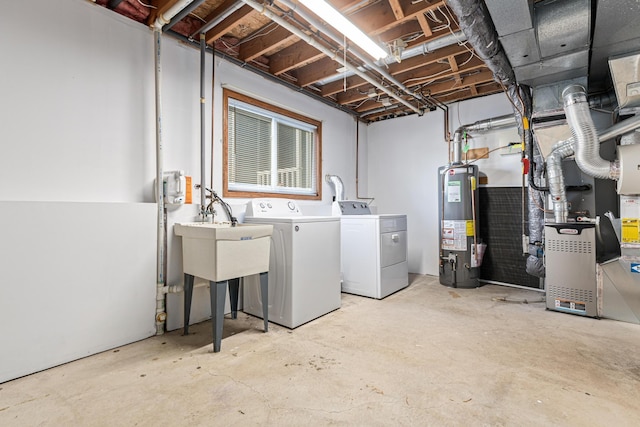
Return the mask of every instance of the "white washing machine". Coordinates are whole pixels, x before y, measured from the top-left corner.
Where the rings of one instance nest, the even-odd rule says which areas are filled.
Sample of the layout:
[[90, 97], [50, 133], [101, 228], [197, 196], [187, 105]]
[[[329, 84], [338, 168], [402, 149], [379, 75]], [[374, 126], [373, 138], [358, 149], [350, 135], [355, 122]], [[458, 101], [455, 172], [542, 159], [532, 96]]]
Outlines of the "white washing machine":
[[406, 215], [384, 214], [372, 214], [367, 203], [360, 201], [335, 201], [332, 207], [333, 214], [341, 218], [341, 258], [342, 292], [349, 293], [379, 299], [383, 298], [408, 286], [407, 235], [407, 222]]
[[[248, 203], [244, 223], [272, 224], [274, 226], [271, 243], [270, 267], [268, 276], [269, 286], [268, 316], [270, 321], [292, 329], [337, 309], [341, 307], [340, 266], [340, 219], [333, 216], [304, 216], [295, 201], [284, 199], [254, 199]], [[262, 317], [262, 303], [258, 287], [251, 283], [250, 287], [245, 285], [243, 295], [244, 311], [258, 317]], [[257, 276], [249, 276], [244, 281], [258, 280]]]

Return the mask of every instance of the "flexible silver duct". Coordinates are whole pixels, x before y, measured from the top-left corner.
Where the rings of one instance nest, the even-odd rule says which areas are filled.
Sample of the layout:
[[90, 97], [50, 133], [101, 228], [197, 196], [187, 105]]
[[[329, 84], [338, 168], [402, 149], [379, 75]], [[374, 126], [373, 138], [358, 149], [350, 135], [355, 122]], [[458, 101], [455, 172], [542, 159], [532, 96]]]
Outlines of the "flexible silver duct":
[[[561, 141], [554, 145], [551, 152], [547, 157], [547, 178], [549, 186], [549, 190], [554, 204], [554, 217], [556, 222], [566, 222], [568, 213], [566, 199], [566, 191], [563, 174], [561, 166], [562, 160], [574, 154], [575, 150], [575, 142], [573, 137], [565, 141]], [[633, 131], [640, 128], [640, 115], [618, 123], [603, 131], [598, 134], [598, 138], [599, 144], [610, 139]]]
[[344, 187], [343, 183], [340, 177], [336, 175], [327, 174], [325, 177], [326, 182], [330, 184], [333, 187], [335, 196], [335, 201], [341, 201], [345, 200]]
[[566, 194], [565, 183], [562, 168], [562, 160], [574, 154], [574, 146], [572, 138], [567, 140], [558, 142], [553, 148], [546, 161], [547, 167], [547, 181], [553, 204], [554, 218], [556, 223], [563, 223], [567, 222], [568, 213], [568, 206]]
[[588, 175], [596, 178], [617, 180], [619, 177], [619, 166], [617, 161], [610, 162], [600, 157], [599, 151], [600, 145], [596, 130], [589, 109], [585, 88], [579, 85], [571, 85], [563, 90], [564, 108], [565, 114], [575, 142], [575, 151], [576, 163], [581, 170]]

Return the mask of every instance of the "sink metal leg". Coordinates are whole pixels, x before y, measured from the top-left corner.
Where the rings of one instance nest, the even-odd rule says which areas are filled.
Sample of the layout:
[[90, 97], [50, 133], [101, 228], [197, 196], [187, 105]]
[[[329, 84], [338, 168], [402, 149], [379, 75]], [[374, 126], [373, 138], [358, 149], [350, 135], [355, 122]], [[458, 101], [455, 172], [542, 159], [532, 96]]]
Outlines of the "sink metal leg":
[[263, 311], [264, 331], [267, 332], [268, 330], [268, 308], [269, 304], [268, 295], [268, 273], [263, 271], [260, 275], [260, 281], [262, 304]]
[[238, 303], [239, 296], [240, 278], [229, 279], [229, 289], [230, 297], [231, 313], [232, 319], [237, 319]]
[[189, 322], [192, 299], [194, 280], [194, 276], [189, 274], [184, 273], [184, 318], [183, 335], [188, 335]]
[[221, 282], [210, 281], [210, 285], [211, 315], [213, 331], [213, 344], [214, 352], [220, 352], [223, 327], [224, 313], [224, 308], [226, 297], [226, 289], [228, 285], [228, 281], [219, 281]]

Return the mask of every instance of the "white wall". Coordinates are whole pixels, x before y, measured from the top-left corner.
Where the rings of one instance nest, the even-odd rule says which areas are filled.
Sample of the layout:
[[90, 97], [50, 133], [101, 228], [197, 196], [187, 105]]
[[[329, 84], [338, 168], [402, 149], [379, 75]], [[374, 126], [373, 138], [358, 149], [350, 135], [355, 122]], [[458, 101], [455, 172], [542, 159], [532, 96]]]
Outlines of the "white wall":
[[[154, 204], [155, 150], [153, 35], [148, 28], [84, 0], [9, 2], [0, 15], [0, 49], [3, 53], [0, 113], [0, 150], [0, 200], [18, 208], [24, 203], [41, 203], [39, 215], [47, 215], [47, 208], [73, 202], [99, 210], [101, 204]], [[411, 272], [437, 274], [437, 226], [435, 182], [437, 166], [446, 163], [447, 156], [442, 134], [442, 114], [434, 112], [421, 117], [413, 116], [360, 127], [360, 197], [373, 197], [380, 212], [406, 212], [409, 216]], [[352, 117], [216, 57], [214, 82], [207, 78], [207, 135], [213, 134], [213, 187], [222, 189], [222, 84], [323, 121], [322, 174], [338, 174], [344, 182], [347, 197], [356, 197], [356, 123]], [[167, 37], [163, 37], [164, 169], [182, 169], [199, 183], [199, 51]], [[55, 287], [65, 296], [56, 308], [61, 312], [76, 314], [76, 320], [90, 331], [103, 319], [93, 313], [79, 310], [84, 298], [59, 278], [47, 282], [28, 276], [30, 294], [19, 293], [3, 282], [3, 299], [19, 300], [27, 306], [35, 306], [45, 288]], [[173, 222], [195, 220], [199, 206], [193, 203], [169, 214], [168, 284], [182, 283], [180, 244], [170, 229]], [[510, 106], [502, 95], [462, 104], [451, 121], [465, 123], [510, 112]], [[128, 309], [113, 311], [120, 321], [140, 327], [146, 335], [152, 333], [147, 325], [139, 325], [139, 313], [149, 311], [149, 301], [144, 292], [132, 295], [124, 288], [113, 289], [113, 300], [132, 297]], [[88, 355], [98, 348], [130, 342], [131, 336], [115, 323], [106, 323], [115, 340], [89, 345], [80, 341], [58, 343]], [[95, 251], [77, 251], [78, 262], [110, 258], [110, 252], [80, 233], [73, 242], [95, 246]], [[328, 214], [333, 193], [323, 180], [323, 200], [300, 203], [307, 214]], [[208, 289], [195, 290], [192, 322], [209, 317]], [[182, 326], [182, 295], [171, 295], [168, 301], [168, 329]], [[22, 319], [0, 312], [4, 342], [11, 342]], [[54, 247], [64, 239], [55, 225], [38, 229], [45, 247]], [[137, 243], [146, 259], [155, 255], [155, 239], [135, 237]], [[9, 275], [13, 277], [35, 261], [23, 255]], [[243, 216], [245, 200], [228, 200], [238, 217]], [[33, 215], [12, 216], [14, 227], [26, 226]], [[139, 218], [127, 226], [155, 227], [155, 220]], [[36, 312], [30, 322], [44, 321], [56, 326], [56, 313], [39, 319]], [[102, 286], [99, 271], [84, 274], [97, 286]], [[210, 149], [206, 149], [207, 181], [212, 167]], [[20, 24], [30, 15], [30, 26], [39, 31], [25, 31]], [[208, 53], [206, 73], [211, 75], [214, 58]], [[4, 241], [3, 250], [17, 243]], [[10, 219], [0, 211], [0, 222]], [[200, 195], [194, 191], [194, 202]]]
[[[0, 81], [0, 134], [0, 200], [16, 207], [22, 202], [46, 204], [41, 215], [46, 215], [47, 207], [73, 202], [95, 207], [100, 203], [133, 205], [144, 203], [154, 206], [155, 150], [154, 49], [152, 32], [145, 26], [84, 0], [33, 0], [29, 2], [9, 2], [0, 15], [0, 49], [3, 53], [2, 77]], [[213, 188], [222, 190], [222, 84], [228, 84], [238, 90], [320, 120], [323, 124], [323, 155], [322, 172], [341, 176], [349, 193], [355, 193], [355, 120], [350, 116], [220, 59], [215, 60], [215, 84], [211, 80], [214, 57], [207, 53], [206, 75], [206, 184], [212, 168], [211, 155], [212, 115], [215, 122], [213, 129]], [[182, 169], [196, 184], [200, 182], [200, 128], [199, 51], [164, 35], [162, 45], [164, 170]], [[58, 311], [77, 314], [78, 323], [91, 330], [101, 319], [90, 312], [77, 310], [83, 303], [82, 295], [71, 291], [75, 287], [56, 279], [50, 284], [34, 279], [29, 284], [30, 294], [14, 292], [3, 283], [3, 298], [34, 306], [45, 286], [57, 288], [67, 297], [59, 301]], [[167, 284], [182, 284], [181, 244], [172, 234], [173, 222], [196, 220], [200, 193], [193, 191], [194, 202], [169, 213]], [[121, 320], [137, 325], [139, 313], [148, 311], [148, 297], [138, 294], [132, 297], [130, 309], [115, 311]], [[205, 287], [195, 290], [191, 322], [209, 318], [209, 290]], [[330, 213], [331, 188], [323, 181], [323, 200], [302, 202], [304, 212], [311, 214]], [[168, 329], [182, 327], [182, 294], [168, 296]], [[129, 343], [131, 334], [116, 325], [106, 322], [116, 339], [103, 341], [109, 345]], [[9, 334], [2, 337], [10, 342], [19, 329], [15, 325], [23, 320], [0, 313], [0, 319]], [[101, 346], [82, 342], [64, 342], [85, 356]], [[61, 238], [57, 230], [44, 231], [40, 227], [42, 241], [54, 246]], [[88, 261], [110, 257], [107, 249], [96, 248], [96, 252], [83, 252]], [[155, 258], [155, 238], [136, 245]], [[236, 216], [242, 217], [246, 200], [231, 200]], [[10, 273], [15, 276], [21, 268], [35, 260], [25, 258]], [[30, 26], [39, 31], [23, 31], [24, 16], [30, 16]], [[129, 296], [125, 289], [113, 289], [115, 299]], [[32, 313], [34, 324], [42, 320], [37, 313]], [[155, 289], [155, 264], [150, 285]], [[28, 215], [22, 223], [13, 223], [15, 227], [26, 226]], [[45, 321], [56, 324], [54, 314]], [[3, 250], [14, 244], [5, 240]], [[8, 217], [0, 211], [0, 222]]]
[[[340, 176], [344, 182], [346, 193], [355, 197], [355, 153], [356, 121], [349, 115], [275, 83], [220, 58], [215, 58], [213, 118], [214, 116], [213, 145], [214, 149], [213, 188], [222, 195], [223, 130], [222, 126], [223, 108], [222, 87], [247, 94], [253, 97], [318, 120], [322, 121], [322, 201], [298, 201], [303, 213], [310, 215], [330, 215], [333, 193], [330, 187], [324, 180], [324, 174], [334, 174]], [[170, 233], [168, 238], [170, 259], [168, 277], [168, 284], [182, 283], [181, 258], [181, 241]], [[192, 323], [206, 319], [210, 316], [208, 287], [201, 287], [194, 290], [194, 299], [190, 318]], [[168, 295], [168, 330], [179, 328], [183, 325], [183, 295]], [[247, 199], [227, 198], [235, 216], [242, 222]], [[181, 209], [169, 215], [170, 223], [194, 220], [193, 212]], [[207, 61], [208, 67], [213, 60], [208, 55]], [[207, 187], [211, 178], [207, 176]], [[207, 159], [211, 158], [208, 151]], [[212, 92], [208, 91], [207, 96]]]
[[[149, 35], [145, 28], [122, 19], [113, 19], [113, 13], [81, 0], [67, 0], [57, 1], [36, 0], [28, 2], [11, 2], [3, 6], [3, 12], [0, 16], [0, 45], [3, 56], [0, 110], [3, 154], [0, 158], [0, 198], [4, 200], [39, 200], [151, 202], [150, 179], [154, 174], [154, 149], [153, 64], [153, 52], [149, 45]], [[38, 30], [24, 31], [24, 16], [30, 16], [30, 27]]]
[[[373, 204], [379, 213], [406, 213], [408, 218], [409, 272], [438, 275], [438, 217], [437, 168], [448, 163], [448, 148], [444, 136], [444, 113], [438, 110], [420, 117], [416, 115], [373, 123], [367, 128], [368, 182], [367, 196], [375, 198]], [[451, 132], [463, 125], [489, 118], [512, 114], [512, 108], [505, 95], [497, 94], [452, 105], [449, 111]], [[502, 186], [520, 186], [520, 156], [501, 156], [498, 151], [490, 154], [489, 159], [476, 161], [480, 170], [488, 175], [489, 185]], [[474, 135], [470, 143], [471, 148], [487, 147], [491, 149], [520, 140], [514, 125], [513, 128]]]
[[141, 203], [35, 202], [0, 202], [0, 236], [0, 281], [2, 288], [0, 299], [0, 383], [24, 375], [151, 336], [155, 333], [155, 212], [155, 204]]
[[[153, 45], [148, 29], [83, 0], [35, 1], [7, 3], [0, 17], [0, 49], [3, 53], [0, 112], [0, 151], [0, 221], [2, 225], [1, 263], [2, 299], [0, 321], [3, 350], [0, 354], [0, 382], [155, 334], [155, 207], [152, 183], [155, 175]], [[21, 24], [27, 15], [34, 31], [25, 31]]]

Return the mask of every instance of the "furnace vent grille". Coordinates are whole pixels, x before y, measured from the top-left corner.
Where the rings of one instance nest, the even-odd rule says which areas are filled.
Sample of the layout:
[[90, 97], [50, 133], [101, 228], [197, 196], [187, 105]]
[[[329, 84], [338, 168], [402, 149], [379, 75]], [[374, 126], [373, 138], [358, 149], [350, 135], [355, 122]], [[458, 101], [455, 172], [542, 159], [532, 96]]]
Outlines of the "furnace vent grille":
[[572, 301], [577, 301], [585, 303], [590, 303], [594, 301], [594, 292], [590, 290], [579, 289], [566, 287], [550, 285], [547, 289], [547, 297], [551, 297], [553, 299], [562, 299]]
[[588, 240], [574, 240], [552, 239], [547, 239], [545, 243], [545, 248], [547, 252], [566, 253], [592, 254], [592, 247], [592, 242]]

